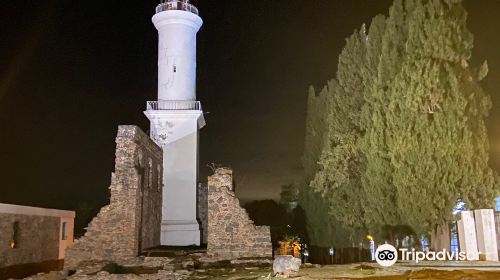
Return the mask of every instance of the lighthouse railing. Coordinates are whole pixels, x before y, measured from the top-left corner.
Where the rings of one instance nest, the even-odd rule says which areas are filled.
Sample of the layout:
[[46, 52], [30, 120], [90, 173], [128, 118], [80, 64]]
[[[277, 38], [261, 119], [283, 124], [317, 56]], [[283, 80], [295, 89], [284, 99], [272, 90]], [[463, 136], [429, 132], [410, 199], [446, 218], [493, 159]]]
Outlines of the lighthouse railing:
[[190, 4], [186, 1], [165, 1], [167, 2], [160, 3], [156, 8], [156, 13], [159, 13], [164, 11], [173, 10], [181, 10], [190, 12], [195, 14], [198, 15], [198, 10], [194, 5]]
[[147, 110], [197, 110], [201, 111], [202, 110], [201, 103], [200, 101], [194, 101], [174, 100], [162, 100], [158, 101], [147, 101]]

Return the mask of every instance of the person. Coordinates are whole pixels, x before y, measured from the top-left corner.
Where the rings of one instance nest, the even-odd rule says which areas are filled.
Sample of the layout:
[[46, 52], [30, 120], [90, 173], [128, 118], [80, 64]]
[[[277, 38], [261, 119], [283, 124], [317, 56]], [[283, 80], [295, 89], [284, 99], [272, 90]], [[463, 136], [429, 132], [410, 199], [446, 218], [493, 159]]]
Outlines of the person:
[[307, 244], [301, 244], [301, 249], [300, 253], [301, 255], [301, 259], [302, 263], [307, 263], [308, 261], [309, 252], [308, 252], [307, 248]]

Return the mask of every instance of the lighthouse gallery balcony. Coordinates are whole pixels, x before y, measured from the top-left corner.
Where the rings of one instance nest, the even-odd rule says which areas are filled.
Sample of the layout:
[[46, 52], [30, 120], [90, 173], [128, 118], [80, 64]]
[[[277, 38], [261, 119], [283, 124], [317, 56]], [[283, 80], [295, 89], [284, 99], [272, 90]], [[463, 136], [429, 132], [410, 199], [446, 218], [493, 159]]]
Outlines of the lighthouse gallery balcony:
[[159, 13], [164, 11], [173, 10], [181, 10], [193, 13], [197, 15], [198, 15], [198, 10], [194, 5], [190, 4], [188, 0], [183, 0], [179, 1], [175, 0], [163, 0], [156, 8], [156, 13]]
[[147, 101], [147, 111], [158, 110], [195, 110], [200, 111], [202, 110], [201, 103], [200, 101], [185, 101], [181, 100], [175, 101], [167, 100], [169, 101], [163, 100], [159, 100], [161, 101]]

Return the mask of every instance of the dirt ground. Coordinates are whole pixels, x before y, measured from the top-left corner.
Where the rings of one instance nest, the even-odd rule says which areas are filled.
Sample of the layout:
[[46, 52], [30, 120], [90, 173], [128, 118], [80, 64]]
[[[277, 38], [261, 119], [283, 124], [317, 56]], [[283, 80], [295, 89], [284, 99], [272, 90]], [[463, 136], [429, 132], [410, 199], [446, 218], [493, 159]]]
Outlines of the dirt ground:
[[[248, 262], [230, 265], [197, 267], [192, 260], [181, 258], [154, 257], [130, 260], [121, 265], [114, 263], [92, 262], [69, 275], [67, 271], [56, 271], [49, 273], [41, 273], [28, 278], [32, 280], [60, 280], [67, 279], [90, 280], [138, 280], [143, 279], [154, 280], [178, 280], [191, 279], [250, 280], [281, 279], [273, 275], [271, 263], [264, 265]], [[293, 275], [289, 279], [360, 279], [383, 280], [421, 280], [425, 279], [444, 280], [500, 280], [500, 262], [421, 262], [417, 264], [413, 262], [399, 262], [388, 268], [382, 267], [374, 262], [370, 262], [341, 265], [303, 265], [297, 275]]]
[[[429, 262], [416, 265], [415, 263], [400, 263], [388, 268], [384, 268], [374, 263], [363, 263], [344, 265], [332, 265], [303, 267], [296, 276], [289, 277], [293, 279], [359, 279], [382, 280], [410, 280], [424, 279], [447, 280], [500, 280], [500, 263], [478, 262], [441, 262]], [[258, 279], [273, 279], [271, 269], [246, 268], [235, 270], [211, 270], [195, 272], [190, 278], [193, 279], [220, 279], [235, 280]]]

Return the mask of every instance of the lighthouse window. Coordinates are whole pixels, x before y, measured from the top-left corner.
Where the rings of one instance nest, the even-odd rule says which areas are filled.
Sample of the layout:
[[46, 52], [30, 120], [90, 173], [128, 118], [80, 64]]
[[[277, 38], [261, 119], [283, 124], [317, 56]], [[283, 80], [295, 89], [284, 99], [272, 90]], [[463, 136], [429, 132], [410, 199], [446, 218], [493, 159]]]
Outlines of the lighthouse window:
[[175, 65], [173, 67], [173, 72], [175, 73], [177, 69]]

